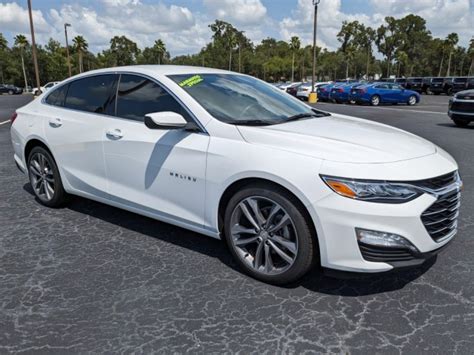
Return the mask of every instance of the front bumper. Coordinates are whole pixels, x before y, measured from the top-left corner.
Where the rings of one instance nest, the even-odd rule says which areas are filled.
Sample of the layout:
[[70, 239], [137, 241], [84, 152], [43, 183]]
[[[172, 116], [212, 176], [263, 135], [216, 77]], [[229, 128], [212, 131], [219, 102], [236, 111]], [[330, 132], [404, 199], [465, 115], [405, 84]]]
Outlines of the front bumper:
[[[441, 194], [425, 193], [411, 201], [400, 204], [376, 203], [350, 199], [332, 192], [307, 206], [317, 230], [320, 251], [321, 267], [342, 271], [369, 273], [387, 272], [395, 268], [419, 265], [434, 255], [453, 239], [457, 231], [457, 213], [459, 209], [459, 195], [456, 200], [455, 194], [459, 194], [459, 187], [453, 190], [446, 190]], [[442, 176], [457, 170], [457, 165], [448, 154], [438, 148], [438, 153], [433, 155], [416, 159], [386, 164], [384, 169], [381, 164], [352, 164], [352, 178], [366, 178], [370, 176], [375, 180], [383, 180], [385, 175], [391, 176], [390, 180], [403, 181], [421, 180]], [[357, 238], [356, 228], [395, 234], [408, 240], [416, 249], [415, 253], [397, 250], [363, 250]], [[327, 163], [323, 167], [324, 174], [335, 176], [346, 176], [342, 170], [347, 171], [347, 164]], [[437, 234], [438, 225], [433, 225], [432, 215], [442, 221], [447, 217], [453, 220], [445, 236]], [[455, 211], [446, 216], [437, 214], [439, 209], [445, 208], [444, 203]]]

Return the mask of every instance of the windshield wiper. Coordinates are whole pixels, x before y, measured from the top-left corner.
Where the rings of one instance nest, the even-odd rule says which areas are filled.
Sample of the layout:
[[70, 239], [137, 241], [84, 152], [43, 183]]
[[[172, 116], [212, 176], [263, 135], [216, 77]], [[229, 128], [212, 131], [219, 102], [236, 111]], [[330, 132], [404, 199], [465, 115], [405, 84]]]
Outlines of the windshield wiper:
[[256, 119], [249, 119], [247, 120], [237, 120], [229, 122], [230, 123], [236, 125], [241, 125], [258, 126], [262, 126], [274, 124], [272, 123], [267, 121]]
[[288, 117], [281, 122], [282, 123], [284, 123], [301, 119], [305, 118], [316, 117], [321, 117], [321, 116], [315, 113], [301, 113], [303, 114], [298, 114]]

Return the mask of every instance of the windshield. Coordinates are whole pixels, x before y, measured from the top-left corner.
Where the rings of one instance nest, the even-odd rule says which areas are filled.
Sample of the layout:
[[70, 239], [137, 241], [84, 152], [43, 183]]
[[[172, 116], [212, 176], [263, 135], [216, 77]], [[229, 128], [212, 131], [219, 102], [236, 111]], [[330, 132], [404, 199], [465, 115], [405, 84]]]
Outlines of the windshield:
[[442, 78], [434, 78], [433, 77], [432, 82], [443, 82], [444, 79]]
[[467, 78], [456, 78], [455, 77], [454, 82], [459, 83], [463, 83], [467, 82]]
[[168, 76], [188, 93], [206, 110], [217, 119], [223, 122], [234, 124], [276, 124], [285, 122], [296, 118], [300, 119], [327, 114], [313, 111], [308, 105], [299, 102], [286, 93], [252, 77], [233, 74], [189, 74], [185, 75], [174, 75]]

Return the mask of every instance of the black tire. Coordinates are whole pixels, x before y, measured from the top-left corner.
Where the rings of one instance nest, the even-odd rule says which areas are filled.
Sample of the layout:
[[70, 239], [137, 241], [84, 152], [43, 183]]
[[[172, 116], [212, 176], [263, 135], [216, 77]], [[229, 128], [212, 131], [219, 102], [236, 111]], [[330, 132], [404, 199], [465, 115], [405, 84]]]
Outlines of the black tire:
[[[229, 249], [234, 259], [243, 271], [254, 278], [267, 283], [281, 285], [295, 282], [309, 271], [313, 265], [319, 258], [317, 243], [312, 225], [306, 216], [307, 214], [299, 202], [290, 194], [283, 189], [271, 185], [263, 184], [256, 184], [252, 186], [246, 186], [235, 194], [230, 200], [226, 207], [224, 219], [224, 238]], [[291, 219], [296, 232], [297, 240], [297, 251], [292, 265], [287, 269], [276, 275], [267, 274], [259, 271], [244, 262], [233, 244], [231, 232], [231, 219], [234, 211], [242, 201], [251, 197], [257, 197], [271, 200], [275, 202], [284, 209]]]
[[432, 94], [436, 95], [440, 95], [440, 92], [432, 92]]
[[370, 104], [373, 106], [378, 106], [380, 104], [380, 100], [381, 100], [379, 95], [373, 95], [370, 100]]
[[463, 128], [466, 128], [470, 123], [470, 121], [464, 119], [456, 118], [452, 118], [452, 119], [456, 126]]
[[14, 92], [11, 90], [9, 90], [8, 93], [9, 95], [13, 95]]
[[[28, 157], [28, 165], [27, 167], [30, 184], [39, 202], [47, 207], [51, 207], [55, 208], [63, 206], [67, 201], [68, 195], [64, 190], [58, 167], [57, 166], [54, 159], [51, 154], [48, 150], [40, 146], [35, 146], [31, 151]], [[44, 156], [52, 172], [54, 191], [51, 199], [47, 199], [39, 194], [33, 185], [34, 174], [32, 171], [32, 160], [36, 155], [40, 154]]]

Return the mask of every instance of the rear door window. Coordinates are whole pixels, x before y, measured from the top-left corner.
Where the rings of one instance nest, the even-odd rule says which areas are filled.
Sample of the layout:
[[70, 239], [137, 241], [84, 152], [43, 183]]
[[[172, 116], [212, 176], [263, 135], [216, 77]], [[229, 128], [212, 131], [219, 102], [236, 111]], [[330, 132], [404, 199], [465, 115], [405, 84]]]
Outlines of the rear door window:
[[70, 83], [64, 106], [73, 109], [88, 112], [100, 114], [114, 115], [115, 111], [115, 98], [118, 75], [112, 74], [107, 74], [88, 77], [76, 80]]

